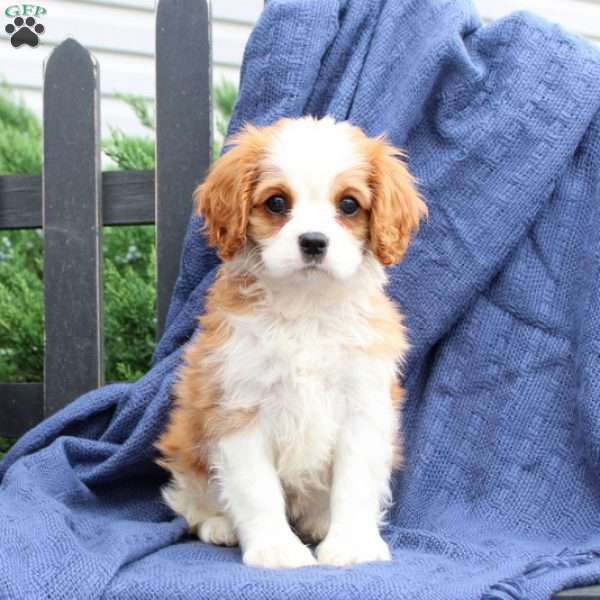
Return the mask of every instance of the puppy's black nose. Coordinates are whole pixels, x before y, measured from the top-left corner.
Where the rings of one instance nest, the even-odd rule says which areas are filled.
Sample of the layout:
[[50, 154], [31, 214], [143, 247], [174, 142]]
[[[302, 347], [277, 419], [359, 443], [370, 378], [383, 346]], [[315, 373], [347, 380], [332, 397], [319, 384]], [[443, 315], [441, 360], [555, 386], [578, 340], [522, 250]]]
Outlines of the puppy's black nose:
[[308, 232], [299, 236], [298, 240], [303, 257], [307, 261], [321, 258], [325, 255], [328, 243], [328, 238], [323, 233], [317, 232]]

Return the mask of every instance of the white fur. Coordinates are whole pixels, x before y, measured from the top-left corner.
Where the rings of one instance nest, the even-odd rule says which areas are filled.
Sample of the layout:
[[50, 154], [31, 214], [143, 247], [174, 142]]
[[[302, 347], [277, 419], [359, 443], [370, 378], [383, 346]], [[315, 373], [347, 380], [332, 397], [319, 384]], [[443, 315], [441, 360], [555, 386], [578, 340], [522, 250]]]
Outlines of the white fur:
[[[319, 562], [338, 565], [391, 558], [388, 549], [377, 530], [388, 500], [393, 444], [397, 425], [389, 393], [395, 377], [396, 359], [370, 355], [365, 348], [378, 342], [378, 333], [370, 324], [373, 295], [382, 290], [386, 279], [381, 265], [361, 243], [336, 222], [327, 193], [336, 174], [359, 164], [347, 127], [330, 121], [293, 120], [272, 148], [270, 160], [286, 177], [297, 196], [293, 216], [281, 231], [259, 249], [246, 249], [225, 266], [233, 272], [252, 271], [264, 299], [246, 315], [227, 315], [232, 334], [214, 354], [215, 373], [222, 390], [226, 409], [258, 409], [255, 424], [219, 440], [210, 455], [212, 477], [203, 491], [189, 481], [176, 479], [165, 492], [165, 500], [194, 526], [203, 540], [215, 543], [234, 543], [237, 532], [246, 564], [267, 567], [297, 567], [316, 563], [313, 555], [290, 528], [289, 517], [305, 537], [321, 542], [316, 552]], [[319, 269], [305, 269], [296, 243], [298, 235], [306, 231], [322, 231], [331, 239], [326, 258]], [[198, 495], [209, 498], [208, 508], [198, 509]], [[285, 498], [295, 498], [288, 507]]]

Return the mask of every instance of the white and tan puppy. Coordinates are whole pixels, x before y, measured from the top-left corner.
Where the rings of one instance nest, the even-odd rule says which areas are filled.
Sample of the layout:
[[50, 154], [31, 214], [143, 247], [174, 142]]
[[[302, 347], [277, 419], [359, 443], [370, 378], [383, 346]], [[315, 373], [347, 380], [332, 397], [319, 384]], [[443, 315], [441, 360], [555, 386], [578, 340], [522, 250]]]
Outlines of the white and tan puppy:
[[408, 348], [400, 313], [384, 293], [385, 266], [400, 261], [426, 209], [398, 152], [382, 138], [370, 138], [349, 123], [309, 118], [283, 120], [265, 128], [246, 127], [232, 139], [233, 148], [216, 162], [196, 194], [198, 210], [204, 217], [207, 237], [224, 261], [209, 293], [199, 332], [188, 345], [175, 389], [175, 404], [166, 430], [156, 445], [163, 455], [160, 463], [172, 473], [172, 480], [162, 492], [167, 503], [205, 543], [241, 545], [245, 564], [266, 567], [299, 567], [317, 562], [304, 542], [319, 543], [316, 553], [319, 563], [342, 565], [391, 558], [378, 529], [388, 501], [390, 473], [400, 459], [398, 413], [402, 395], [395, 373]]

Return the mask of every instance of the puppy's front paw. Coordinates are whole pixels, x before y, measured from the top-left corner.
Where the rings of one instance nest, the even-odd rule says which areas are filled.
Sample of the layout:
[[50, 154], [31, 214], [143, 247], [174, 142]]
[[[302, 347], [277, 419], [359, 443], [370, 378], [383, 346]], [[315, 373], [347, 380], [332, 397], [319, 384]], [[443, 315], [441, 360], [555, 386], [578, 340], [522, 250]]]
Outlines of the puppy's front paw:
[[317, 548], [316, 552], [319, 563], [338, 566], [350, 565], [359, 563], [375, 561], [387, 561], [391, 560], [391, 556], [389, 548], [377, 531], [376, 533], [363, 536], [336, 534], [329, 534], [325, 539]]
[[248, 565], [257, 567], [270, 568], [294, 568], [315, 565], [316, 561], [311, 552], [296, 536], [291, 534], [281, 539], [274, 539], [262, 540], [251, 543], [243, 554], [243, 562]]

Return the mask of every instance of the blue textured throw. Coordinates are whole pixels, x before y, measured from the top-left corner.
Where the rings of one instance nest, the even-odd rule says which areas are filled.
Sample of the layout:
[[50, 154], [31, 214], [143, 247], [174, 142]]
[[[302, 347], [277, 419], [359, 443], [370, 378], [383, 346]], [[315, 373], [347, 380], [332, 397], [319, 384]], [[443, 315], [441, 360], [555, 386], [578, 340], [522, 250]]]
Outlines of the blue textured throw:
[[429, 205], [430, 216], [404, 262], [392, 270], [390, 292], [407, 315], [413, 350], [404, 372], [408, 396], [404, 419], [408, 468], [393, 479], [394, 501], [385, 535], [393, 548], [393, 561], [342, 569], [318, 567], [278, 572], [245, 567], [236, 548], [217, 548], [186, 536], [184, 522], [162, 505], [158, 491], [166, 475], [154, 465], [152, 445], [166, 421], [170, 388], [183, 345], [190, 337], [218, 261], [197, 232], [199, 222], [192, 220], [165, 333], [150, 372], [137, 383], [112, 385], [86, 395], [24, 436], [0, 465], [0, 599], [285, 599], [541, 600], [562, 587], [600, 581], [600, 118], [600, 56], [590, 45], [532, 16], [521, 13], [484, 27], [468, 0], [270, 0], [246, 50], [241, 93], [231, 128], [245, 121], [268, 123], [283, 115], [326, 114], [354, 121], [372, 135], [383, 131], [409, 152], [410, 166]]

